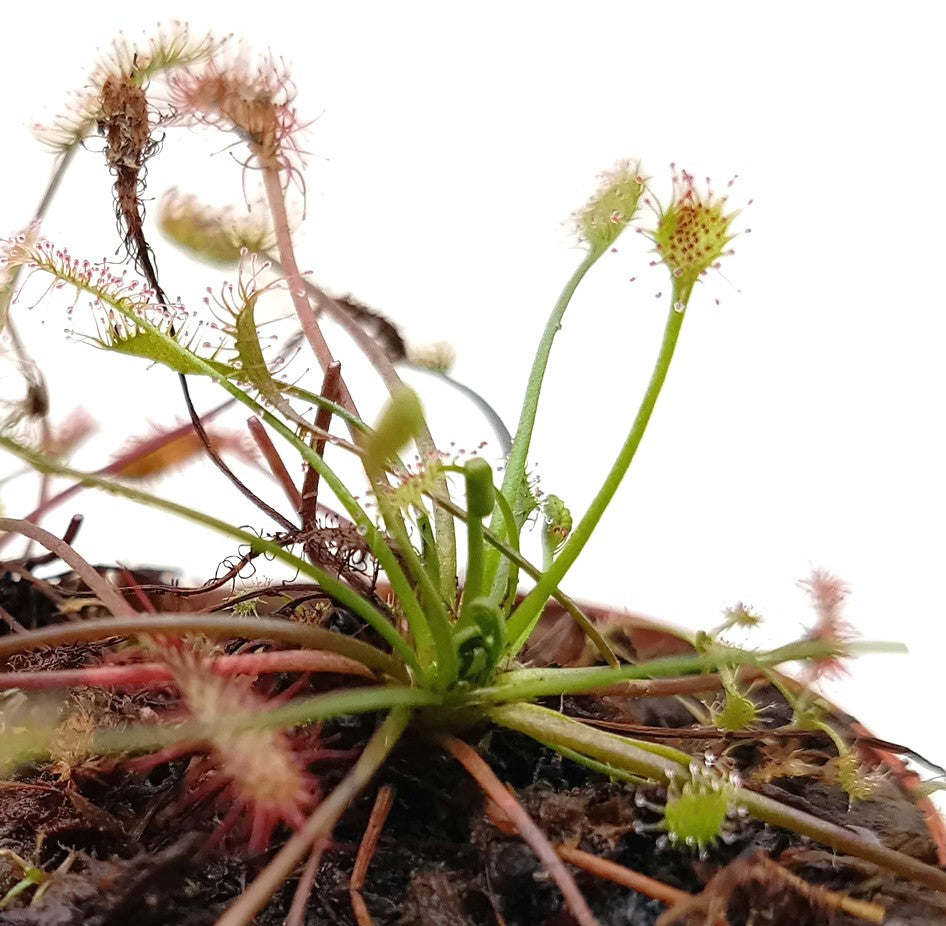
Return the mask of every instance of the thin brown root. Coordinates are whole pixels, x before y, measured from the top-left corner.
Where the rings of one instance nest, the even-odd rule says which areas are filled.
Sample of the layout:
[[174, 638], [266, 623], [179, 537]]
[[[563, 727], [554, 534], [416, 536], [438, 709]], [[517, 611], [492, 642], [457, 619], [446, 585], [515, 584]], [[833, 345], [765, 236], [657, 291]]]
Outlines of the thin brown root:
[[241, 480], [234, 473], [215, 449], [194, 406], [187, 381], [187, 377], [181, 372], [179, 379], [188, 413], [193, 427], [212, 462], [240, 493], [265, 514], [288, 531], [294, 531], [296, 528], [294, 524], [257, 495]]
[[858, 900], [842, 893], [830, 890], [822, 886], [810, 884], [800, 877], [788, 871], [761, 851], [761, 849], [736, 859], [718, 872], [707, 884], [700, 894], [693, 896], [688, 895], [662, 914], [656, 922], [656, 926], [671, 926], [689, 921], [691, 916], [701, 917], [700, 923], [728, 926], [727, 908], [734, 892], [745, 884], [756, 883], [770, 890], [789, 889], [805, 899], [813, 908], [828, 911], [830, 916], [840, 910], [869, 923], [883, 923], [886, 911], [882, 906], [871, 902]]
[[545, 835], [514, 796], [506, 788], [488, 765], [471, 746], [452, 736], [441, 734], [436, 737], [437, 742], [459, 762], [477, 782], [485, 793], [515, 825], [521, 837], [533, 851], [558, 886], [570, 911], [581, 926], [596, 926], [596, 921], [585, 899], [570, 873]]
[[393, 804], [394, 790], [390, 785], [385, 785], [379, 791], [355, 861], [349, 887], [349, 891], [352, 908], [358, 926], [374, 926], [374, 921], [369, 912], [362, 892], [365, 882], [368, 868], [376, 850], [382, 829]]
[[[562, 860], [595, 876], [629, 888], [639, 893], [669, 905], [680, 903], [691, 899], [692, 895], [612, 861], [607, 860], [565, 844], [553, 844], [555, 851]], [[486, 811], [488, 819], [497, 829], [509, 835], [516, 834], [516, 828], [500, 807], [490, 800]]]
[[157, 609], [146, 595], [134, 576], [130, 570], [119, 562], [118, 565], [126, 585], [123, 587], [130, 590], [141, 607], [143, 612], [153, 614], [157, 613]]
[[314, 844], [299, 880], [284, 926], [304, 926], [307, 903], [314, 885], [323, 854], [330, 843], [328, 839], [320, 839]]
[[678, 889], [619, 864], [569, 846], [556, 845], [555, 850], [561, 859], [597, 877], [608, 880], [669, 905], [684, 902], [692, 898], [687, 892]]

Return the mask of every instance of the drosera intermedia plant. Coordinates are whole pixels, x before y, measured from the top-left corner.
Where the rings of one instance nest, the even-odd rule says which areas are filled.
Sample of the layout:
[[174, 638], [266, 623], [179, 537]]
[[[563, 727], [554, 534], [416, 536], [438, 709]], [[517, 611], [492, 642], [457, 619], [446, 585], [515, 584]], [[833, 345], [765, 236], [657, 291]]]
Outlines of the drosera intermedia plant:
[[[638, 161], [618, 164], [574, 220], [585, 252], [551, 313], [539, 343], [499, 487], [485, 458], [451, 459], [436, 451], [417, 392], [404, 384], [370, 321], [381, 317], [351, 300], [335, 299], [300, 272], [285, 200], [302, 186], [303, 157], [292, 83], [283, 64], [204, 39], [195, 44], [172, 30], [148, 45], [139, 57], [125, 45], [100, 68], [78, 116], [57, 122], [61, 175], [78, 145], [98, 125], [107, 134], [106, 165], [115, 175], [119, 227], [141, 282], [78, 258], [41, 237], [36, 226], [6, 242], [1, 271], [6, 291], [13, 294], [20, 272], [39, 278], [92, 300], [99, 348], [165, 366], [180, 375], [192, 430], [183, 429], [271, 522], [257, 533], [131, 484], [133, 460], [92, 473], [73, 468], [7, 429], [0, 445], [43, 473], [171, 513], [229, 536], [247, 551], [237, 565], [263, 554], [292, 568], [316, 605], [293, 597], [286, 582], [268, 588], [270, 615], [228, 600], [174, 614], [162, 613], [142, 582], [127, 574], [117, 583], [85, 562], [72, 546], [34, 523], [51, 505], [45, 498], [27, 519], [0, 518], [0, 530], [29, 537], [67, 564], [110, 617], [88, 617], [8, 634], [0, 640], [0, 658], [54, 646], [136, 637], [139, 646], [115, 649], [98, 664], [6, 672], [0, 679], [4, 690], [34, 691], [87, 686], [145, 692], [150, 684], [170, 685], [180, 708], [172, 720], [151, 709], [147, 721], [99, 722], [68, 743], [71, 763], [92, 757], [150, 768], [187, 753], [200, 753], [177, 808], [189, 807], [226, 789], [232, 808], [209, 842], [224, 849], [239, 816], [246, 813], [249, 849], [264, 852], [280, 823], [294, 831], [218, 921], [225, 926], [249, 923], [308, 854], [319, 849], [404, 736], [425, 737], [463, 765], [543, 861], [578, 923], [595, 921], [567, 866], [471, 743], [496, 726], [524, 734], [593, 771], [666, 790], [661, 830], [690, 850], [706, 851], [746, 814], [946, 892], [944, 871], [751, 789], [706, 761], [663, 743], [598, 730], [538, 701], [621, 689], [631, 698], [636, 682], [714, 677], [727, 696], [713, 724], [730, 730], [757, 725], [748, 686], [761, 677], [778, 686], [799, 722], [829, 734], [842, 761], [851, 746], [814, 707], [817, 703], [775, 671], [789, 662], [821, 665], [885, 646], [853, 643], [828, 629], [768, 651], [726, 644], [723, 634], [737, 617], [710, 632], [686, 637], [677, 655], [622, 663], [597, 627], [560, 588], [614, 498], [643, 440], [700, 279], [726, 255], [737, 213], [684, 172], [672, 171], [673, 193], [647, 233], [670, 279], [666, 326], [649, 383], [624, 441], [585, 513], [573, 514], [554, 495], [544, 498], [545, 554], [541, 568], [522, 556], [519, 539], [537, 505], [526, 468], [550, 351], [565, 312], [581, 281], [629, 227], [643, 227], [642, 206], [657, 201]], [[187, 206], [166, 212], [166, 227], [190, 251], [233, 266], [238, 282], [217, 300], [227, 316], [214, 328], [189, 305], [168, 304], [140, 209], [146, 159], [158, 155], [151, 130], [183, 123], [236, 133], [248, 151], [234, 184], [260, 182], [273, 233]], [[291, 518], [250, 490], [226, 462], [190, 398], [187, 380], [205, 376], [254, 415], [252, 436], [294, 509]], [[261, 344], [255, 314], [261, 296], [285, 291], [325, 378], [313, 386], [286, 379]], [[522, 660], [553, 597], [588, 635], [603, 666], [527, 667]], [[362, 417], [321, 325], [322, 312], [340, 318], [381, 376], [391, 396], [371, 427]], [[0, 754], [6, 773], [62, 756], [60, 714], [53, 710], [25, 729], [10, 721]], [[353, 749], [326, 752], [318, 738], [322, 725], [363, 714], [378, 721]], [[357, 457], [373, 495], [370, 508], [327, 461], [327, 450]], [[356, 755], [333, 788], [322, 785], [314, 763]], [[302, 485], [296, 486], [281, 455], [296, 455], [304, 467]], [[457, 574], [457, 525], [465, 536], [466, 568]], [[322, 486], [332, 493], [342, 512], [319, 509]], [[402, 462], [412, 444], [420, 455], [420, 473]], [[856, 798], [857, 778], [848, 761], [840, 766]], [[255, 763], [261, 755], [282, 773], [269, 775]], [[329, 433], [336, 417], [346, 426], [347, 439]], [[164, 98], [152, 90], [159, 75], [170, 87]], [[275, 673], [295, 680], [277, 688]], [[267, 599], [257, 588], [245, 602]]]

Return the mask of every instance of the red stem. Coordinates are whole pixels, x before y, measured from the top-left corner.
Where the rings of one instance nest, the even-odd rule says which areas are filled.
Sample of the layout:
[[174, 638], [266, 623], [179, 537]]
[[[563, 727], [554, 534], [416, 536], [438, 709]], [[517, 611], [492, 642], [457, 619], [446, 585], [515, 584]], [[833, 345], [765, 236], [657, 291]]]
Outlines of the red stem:
[[[135, 688], [156, 682], [173, 681], [175, 677], [171, 669], [161, 661], [123, 665], [92, 666], [75, 669], [0, 673], [0, 690], [15, 688], [30, 690], [42, 690], [86, 686], [125, 688]], [[279, 672], [323, 672], [374, 678], [373, 674], [364, 664], [336, 653], [314, 650], [283, 650], [269, 652], [221, 656], [207, 661], [207, 667], [212, 673], [223, 676], [256, 675]]]

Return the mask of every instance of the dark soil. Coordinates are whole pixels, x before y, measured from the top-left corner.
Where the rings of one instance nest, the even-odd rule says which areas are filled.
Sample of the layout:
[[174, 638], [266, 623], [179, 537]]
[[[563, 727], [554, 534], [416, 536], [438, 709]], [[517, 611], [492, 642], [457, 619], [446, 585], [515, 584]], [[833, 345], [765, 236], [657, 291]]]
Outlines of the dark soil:
[[[189, 759], [181, 758], [144, 772], [100, 761], [27, 768], [0, 784], [0, 850], [11, 850], [48, 873], [69, 862], [47, 882], [39, 905], [30, 905], [35, 888], [26, 889], [0, 913], [0, 924], [182, 926], [211, 925], [265, 863], [267, 856], [248, 859], [233, 845], [229, 854], [203, 855], [202, 850], [222, 815], [211, 803], [175, 813]], [[725, 909], [733, 926], [861, 923], [783, 884], [751, 876], [754, 853], [762, 852], [807, 881], [887, 907], [887, 923], [908, 926], [946, 924], [946, 897], [773, 827], [734, 815], [725, 838], [703, 853], [668, 844], [656, 827], [666, 794], [649, 787], [637, 795], [634, 785], [610, 782], [518, 734], [496, 729], [470, 737], [553, 842], [575, 846], [697, 895], [714, 875], [729, 866], [734, 886]], [[459, 765], [420, 738], [403, 740], [377, 783], [394, 786], [395, 801], [370, 867], [363, 894], [375, 923], [405, 926], [564, 926], [573, 922], [556, 888], [520, 839], [502, 833], [488, 821], [481, 792]], [[737, 771], [749, 786], [812, 813], [871, 834], [887, 845], [936, 864], [936, 849], [920, 813], [890, 774], [882, 776], [871, 799], [851, 803], [831, 775], [827, 742], [812, 735], [785, 736], [775, 729], [788, 721], [787, 709], [771, 688], [757, 691], [758, 703], [773, 704], [763, 731], [746, 738], [694, 738], [693, 717], [674, 699], [583, 698], [549, 704], [575, 716], [672, 729], [661, 741], [700, 756], [710, 750]], [[308, 903], [306, 924], [354, 924], [348, 886], [354, 860], [374, 800], [375, 790], [363, 795], [337, 828]], [[666, 908], [661, 902], [578, 871], [577, 880], [600, 923], [610, 926], [650, 926]], [[114, 696], [84, 688], [71, 695], [116, 722], [173, 704], [173, 693], [159, 689]], [[40, 589], [8, 575], [0, 581], [0, 604], [29, 628], [59, 619]], [[69, 667], [97, 659], [103, 647], [81, 645], [16, 658], [8, 670], [35, 665]], [[336, 750], [359, 746], [376, 722], [369, 717], [325, 728], [321, 734]], [[290, 880], [255, 923], [273, 926], [284, 922], [298, 882]], [[22, 878], [22, 871], [8, 853], [0, 853], [0, 897]], [[344, 772], [344, 760], [318, 766], [325, 790]], [[6, 692], [4, 719], [24, 706], [22, 692]], [[678, 922], [707, 923], [701, 913]]]

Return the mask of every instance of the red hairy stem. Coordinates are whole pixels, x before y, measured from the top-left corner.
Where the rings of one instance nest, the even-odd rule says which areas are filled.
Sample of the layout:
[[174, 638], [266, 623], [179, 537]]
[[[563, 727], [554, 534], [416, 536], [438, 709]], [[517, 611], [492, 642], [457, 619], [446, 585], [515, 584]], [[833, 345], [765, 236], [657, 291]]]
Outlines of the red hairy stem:
[[370, 783], [407, 726], [410, 716], [409, 711], [398, 709], [390, 713], [369, 741], [356, 763], [335, 789], [318, 806], [301, 829], [297, 831], [272, 859], [257, 877], [217, 921], [216, 926], [247, 926], [317, 841], [329, 837], [338, 820], [360, 792]]

